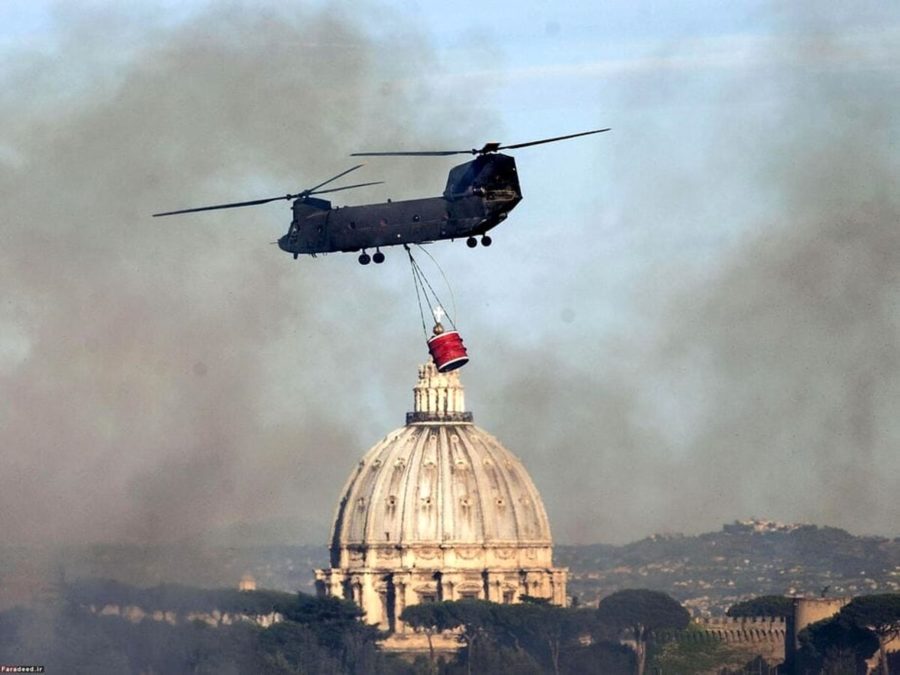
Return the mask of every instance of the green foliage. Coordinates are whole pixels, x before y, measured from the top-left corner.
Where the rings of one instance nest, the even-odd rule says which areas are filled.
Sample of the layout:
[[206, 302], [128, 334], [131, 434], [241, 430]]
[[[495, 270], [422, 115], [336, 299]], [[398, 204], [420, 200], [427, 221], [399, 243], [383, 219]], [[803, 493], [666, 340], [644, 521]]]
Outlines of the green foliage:
[[442, 675], [459, 675], [473, 673], [479, 674], [486, 673], [502, 673], [506, 675], [543, 675], [551, 671], [542, 668], [526, 651], [510, 648], [485, 639], [475, 642], [467, 649], [459, 653], [455, 659], [446, 667], [442, 671]]
[[[631, 651], [616, 644], [583, 644], [599, 639], [603, 629], [597, 622], [596, 610], [588, 609], [566, 609], [544, 602], [530, 602], [508, 605], [475, 600], [464, 600], [453, 602], [425, 603], [408, 607], [400, 618], [415, 628], [427, 631], [458, 630], [466, 647], [443, 672], [451, 673], [464, 667], [464, 672], [542, 673], [627, 672], [632, 663]], [[587, 665], [594, 662], [605, 664], [605, 669], [590, 669]]]
[[737, 603], [729, 608], [726, 613], [728, 617], [779, 617], [790, 618], [793, 614], [793, 599], [780, 595], [765, 595]]
[[627, 589], [609, 595], [600, 601], [597, 613], [600, 622], [619, 630], [631, 629], [637, 639], [651, 631], [666, 629], [683, 629], [690, 623], [690, 613], [676, 601], [665, 593], [643, 589]]
[[612, 594], [601, 600], [597, 612], [597, 618], [601, 624], [620, 632], [627, 630], [634, 639], [637, 662], [636, 670], [639, 675], [643, 674], [646, 661], [648, 639], [654, 631], [682, 630], [690, 623], [690, 613], [675, 600], [664, 593], [645, 589], [626, 589]]
[[533, 596], [525, 594], [525, 595], [520, 596], [520, 602], [528, 604], [551, 605], [549, 598], [539, 597]]
[[839, 612], [841, 617], [858, 625], [868, 627], [873, 631], [883, 640], [900, 634], [900, 593], [889, 593], [856, 597]]
[[442, 631], [450, 630], [459, 626], [448, 607], [446, 602], [427, 602], [406, 607], [399, 618], [414, 628], [418, 629]]
[[318, 640], [315, 631], [306, 625], [301, 625], [291, 622], [285, 622], [273, 626], [263, 632], [260, 638], [260, 650], [264, 663], [270, 668], [276, 670], [286, 669], [291, 672], [308, 673], [343, 673], [342, 664], [344, 660], [341, 653], [326, 647]]
[[734, 669], [739, 668], [753, 657], [751, 653], [734, 646], [730, 645], [712, 636], [707, 637], [700, 628], [690, 627], [680, 637], [665, 643], [652, 650], [649, 660], [651, 672], [675, 673], [686, 675], [714, 672], [724, 669]]
[[381, 632], [372, 626], [361, 621], [362, 613], [354, 603], [332, 597], [321, 598], [298, 593], [290, 604], [282, 604], [278, 608], [288, 622], [308, 627], [321, 645], [333, 651], [343, 652], [355, 645], [373, 643], [381, 637]]
[[537, 663], [550, 672], [559, 672], [561, 653], [575, 648], [581, 636], [591, 634], [595, 621], [595, 612], [588, 610], [576, 610], [540, 603], [524, 603], [513, 605], [496, 605], [493, 616], [492, 635], [494, 641], [512, 648], [523, 650]]
[[866, 673], [865, 660], [871, 657], [878, 649], [878, 637], [871, 631], [839, 615], [838, 616], [811, 624], [798, 635], [800, 647], [798, 657], [799, 672], [858, 673]]
[[636, 659], [634, 651], [628, 647], [615, 642], [598, 642], [585, 646], [565, 651], [562, 655], [560, 672], [569, 675], [631, 675], [636, 667]]
[[174, 584], [164, 584], [149, 588], [139, 588], [110, 580], [90, 579], [68, 584], [64, 592], [67, 600], [78, 605], [103, 607], [110, 604], [122, 606], [133, 605], [149, 611], [203, 612], [217, 610], [224, 612], [254, 614], [268, 614], [294, 602], [294, 594], [275, 591], [239, 591], [235, 589], [203, 589]]
[[876, 635], [878, 642], [879, 658], [882, 673], [887, 675], [889, 671], [885, 646], [889, 641], [900, 636], [900, 594], [892, 593], [863, 596], [855, 598], [840, 611], [839, 617], [858, 626], [868, 628]]
[[474, 635], [486, 627], [490, 627], [495, 621], [494, 611], [499, 606], [484, 600], [466, 600], [423, 603], [407, 607], [401, 615], [401, 619], [416, 628], [431, 629], [442, 631], [464, 628], [463, 635]]
[[[18, 610], [0, 613], [0, 663], [42, 663], [49, 672], [84, 673], [194, 673], [282, 675], [287, 673], [332, 674], [410, 674], [416, 671], [396, 657], [382, 654], [375, 648], [380, 632], [358, 620], [361, 612], [351, 603], [299, 594], [258, 594], [240, 606], [232, 605], [231, 612], [260, 607], [281, 612], [287, 619], [265, 630], [250, 622], [214, 627], [199, 621], [174, 624], [147, 618], [137, 624], [117, 616], [100, 616], [75, 599], [122, 606], [147, 597], [145, 589], [100, 583], [83, 586], [51, 611]], [[200, 589], [187, 589], [184, 598], [172, 602], [181, 612], [198, 610], [197, 600], [210, 597]], [[157, 600], [162, 601], [158, 589], [152, 589]], [[168, 594], [175, 587], [165, 587]]]

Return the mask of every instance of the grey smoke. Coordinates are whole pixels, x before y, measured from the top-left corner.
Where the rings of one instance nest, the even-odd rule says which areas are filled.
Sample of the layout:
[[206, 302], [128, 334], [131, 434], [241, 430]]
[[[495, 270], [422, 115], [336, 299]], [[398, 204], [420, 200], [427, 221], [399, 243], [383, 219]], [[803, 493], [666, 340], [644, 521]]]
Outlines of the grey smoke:
[[[429, 88], [414, 77], [420, 68], [435, 68], [427, 44], [387, 11], [376, 33], [366, 28], [373, 10], [359, 7], [352, 16], [337, 9], [304, 10], [234, 4], [175, 20], [108, 10], [56, 7], [55, 43], [14, 53], [3, 69], [0, 194], [3, 215], [0, 274], [5, 299], [0, 307], [0, 425], [4, 458], [0, 487], [0, 527], [7, 541], [167, 540], [198, 535], [219, 524], [283, 514], [327, 520], [348, 462], [372, 436], [352, 421], [366, 414], [366, 404], [352, 399], [381, 384], [377, 375], [358, 385], [355, 331], [387, 313], [394, 294], [379, 283], [363, 284], [353, 257], [304, 267], [267, 245], [287, 228], [286, 204], [177, 219], [151, 219], [149, 213], [174, 208], [281, 194], [313, 185], [352, 165], [348, 153], [366, 144], [385, 147], [420, 141], [455, 145], [472, 134], [466, 109], [431, 99]], [[386, 179], [396, 192], [439, 193], [445, 167], [386, 165], [361, 179]], [[381, 354], [390, 372], [404, 343]], [[383, 199], [383, 194], [365, 189], [347, 199]], [[393, 327], [367, 326], [374, 338]]]
[[[817, 10], [767, 17], [792, 37], [757, 43], [752, 63], [729, 77], [668, 85], [661, 96], [676, 111], [695, 106], [700, 123], [678, 121], [672, 128], [638, 130], [637, 145], [660, 144], [654, 164], [635, 167], [635, 154], [621, 157], [615, 173], [629, 192], [616, 231], [649, 229], [645, 222], [683, 222], [674, 237], [663, 227], [642, 246], [657, 247], [629, 295], [620, 297], [630, 330], [614, 337], [601, 335], [574, 365], [550, 346], [515, 355], [515, 361], [541, 364], [532, 372], [497, 384], [496, 395], [510, 394], [514, 408], [543, 411], [543, 417], [491, 422], [508, 433], [511, 447], [523, 447], [555, 519], [557, 536], [573, 541], [624, 540], [649, 531], [704, 531], [730, 519], [754, 516], [841, 526], [855, 532], [897, 536], [900, 519], [900, 432], [896, 412], [900, 394], [900, 213], [896, 102], [900, 80], [890, 60], [892, 31], [848, 31], [848, 15], [824, 4]], [[699, 267], [686, 264], [680, 254], [742, 221], [741, 207], [751, 209], [750, 225], [734, 244], [725, 243]], [[702, 166], [681, 167], [677, 151], [665, 154], [672, 132], [683, 124], [705, 151]], [[579, 269], [581, 301], [608, 291], [595, 282], [603, 278], [588, 263]], [[641, 101], [658, 90], [646, 79], [630, 101]], [[712, 114], [703, 104], [711, 94], [717, 104]]]
[[[0, 334], [0, 530], [9, 541], [168, 540], [195, 537], [223, 525], [282, 517], [328, 522], [345, 477], [364, 450], [403, 419], [417, 362], [425, 358], [407, 270], [389, 261], [380, 277], [359, 268], [351, 255], [298, 263], [264, 243], [282, 234], [289, 212], [279, 205], [176, 219], [150, 219], [153, 211], [297, 191], [348, 168], [353, 150], [421, 146], [469, 147], [498, 133], [497, 119], [471, 88], [461, 97], [433, 91], [420, 73], [441, 68], [421, 33], [397, 16], [230, 5], [179, 20], [57, 9], [58, 42], [41, 50], [21, 50], [0, 70], [0, 195], [2, 212]], [[898, 534], [898, 294], [896, 70], [882, 66], [889, 47], [876, 37], [846, 45], [839, 16], [823, 12], [813, 40], [761, 43], [759, 64], [719, 88], [637, 77], [598, 92], [598, 99], [619, 96], [622, 115], [670, 100], [682, 112], [711, 95], [733, 106], [706, 107], [691, 130], [704, 150], [701, 164], [677, 155], [670, 129], [611, 123], [617, 136], [598, 151], [597, 166], [608, 166], [618, 208], [595, 221], [527, 230], [525, 204], [505, 226], [510, 262], [494, 269], [466, 251], [441, 250], [464, 312], [467, 341], [478, 356], [463, 374], [476, 420], [524, 459], [544, 497], [559, 541], [621, 541], [665, 529], [697, 531], [750, 515], [833, 524], [857, 531]], [[448, 165], [374, 162], [356, 175], [388, 184], [349, 195], [348, 202], [439, 194]], [[640, 255], [621, 287], [607, 287], [596, 258], [614, 245]], [[613, 307], [619, 322], [597, 335], [600, 306]], [[529, 184], [528, 204], [557, 194], [557, 187]], [[687, 261], [710, 238], [717, 253], [698, 266]], [[739, 242], [727, 242], [739, 215], [752, 221]], [[658, 233], [653, 223], [671, 221], [684, 228]], [[528, 249], [535, 240], [548, 242], [548, 251]]]

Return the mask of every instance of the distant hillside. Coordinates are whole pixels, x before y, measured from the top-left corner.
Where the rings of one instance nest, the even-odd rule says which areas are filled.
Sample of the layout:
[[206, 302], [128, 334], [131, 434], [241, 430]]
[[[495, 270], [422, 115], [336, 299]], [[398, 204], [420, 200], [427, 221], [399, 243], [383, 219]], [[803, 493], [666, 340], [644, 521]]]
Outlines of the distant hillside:
[[682, 602], [697, 614], [721, 614], [733, 603], [749, 597], [766, 594], [820, 594], [823, 590], [831, 596], [900, 590], [900, 539], [855, 536], [841, 529], [811, 525], [783, 525], [755, 520], [725, 525], [721, 531], [694, 536], [654, 536], [623, 546], [598, 545], [578, 546], [556, 546], [556, 563], [570, 568], [570, 592], [589, 604], [621, 588], [644, 587], [665, 591]]
[[[818, 595], [824, 588], [829, 596], [900, 591], [900, 539], [855, 536], [837, 528], [808, 525], [783, 525], [757, 520], [725, 525], [721, 531], [694, 536], [656, 535], [620, 547], [603, 544], [555, 547], [555, 563], [570, 568], [569, 591], [583, 603], [596, 604], [599, 598], [624, 588], [649, 588], [669, 593], [698, 615], [720, 615], [734, 602], [763, 594], [795, 594]], [[54, 550], [46, 549], [0, 548], [0, 609], [49, 595], [60, 579], [105, 578], [146, 588], [172, 582], [208, 588], [235, 588], [243, 573], [252, 573], [261, 589], [313, 592], [313, 569], [329, 564], [326, 545], [262, 545], [256, 536], [222, 537], [243, 542], [244, 546], [184, 543], [176, 546], [95, 545]]]
[[59, 548], [15, 547], [5, 548], [0, 545], [0, 611], [16, 605], [27, 605], [53, 597], [61, 583], [83, 579], [106, 579], [140, 587], [154, 587], [163, 584], [180, 584], [206, 588], [236, 588], [245, 572], [253, 575], [259, 588], [290, 592], [314, 592], [313, 569], [327, 564], [328, 552], [324, 545], [309, 546], [267, 545], [221, 546], [184, 543], [177, 545], [140, 546], [127, 544], [102, 544]]

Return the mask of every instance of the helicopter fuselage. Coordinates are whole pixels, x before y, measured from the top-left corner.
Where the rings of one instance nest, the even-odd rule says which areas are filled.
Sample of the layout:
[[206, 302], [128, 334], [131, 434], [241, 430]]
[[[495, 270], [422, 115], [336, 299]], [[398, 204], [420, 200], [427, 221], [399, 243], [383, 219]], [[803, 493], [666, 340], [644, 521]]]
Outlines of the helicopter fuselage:
[[293, 218], [289, 230], [277, 243], [281, 249], [294, 255], [360, 251], [404, 244], [422, 243], [482, 235], [503, 221], [522, 198], [514, 158], [496, 153], [482, 156], [453, 168], [450, 172], [444, 194], [436, 197], [357, 206], [333, 207], [329, 201], [314, 197], [297, 198], [292, 207]]

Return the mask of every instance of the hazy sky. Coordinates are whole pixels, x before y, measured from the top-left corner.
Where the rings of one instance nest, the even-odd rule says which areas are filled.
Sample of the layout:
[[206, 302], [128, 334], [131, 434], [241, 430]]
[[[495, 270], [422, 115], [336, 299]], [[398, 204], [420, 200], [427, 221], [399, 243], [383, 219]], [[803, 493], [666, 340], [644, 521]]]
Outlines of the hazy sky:
[[[350, 254], [295, 261], [270, 244], [288, 228], [286, 204], [158, 220], [148, 215], [161, 210], [296, 192], [351, 166], [353, 150], [475, 147], [492, 140], [511, 143], [609, 126], [611, 133], [516, 152], [525, 199], [497, 231], [490, 250], [446, 242], [429, 247], [451, 282], [471, 362], [461, 373], [476, 420], [523, 459], [544, 497], [558, 542], [626, 541], [659, 531], [699, 531], [750, 516], [836, 525], [858, 532], [900, 536], [900, 277], [900, 199], [897, 195], [900, 80], [900, 7], [879, 2], [690, 2], [478, 3], [451, 3], [10, 3], [0, 5], [0, 278], [4, 291], [0, 312], [0, 529], [8, 541], [164, 540], [200, 536], [230, 523], [280, 519], [327, 528], [344, 480], [365, 450], [398, 425], [411, 404], [416, 365], [427, 357], [409, 270], [401, 251], [387, 250], [387, 264], [362, 268]], [[353, 177], [387, 184], [335, 196], [336, 205], [439, 194], [454, 159], [373, 159]]]

